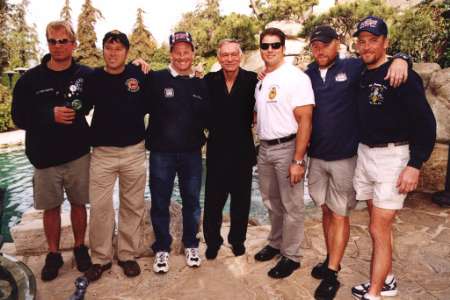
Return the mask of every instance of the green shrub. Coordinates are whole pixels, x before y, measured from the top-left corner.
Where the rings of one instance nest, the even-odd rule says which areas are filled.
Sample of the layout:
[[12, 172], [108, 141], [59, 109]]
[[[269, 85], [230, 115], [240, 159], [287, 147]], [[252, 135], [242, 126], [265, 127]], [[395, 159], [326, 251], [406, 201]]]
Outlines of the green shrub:
[[11, 95], [9, 89], [0, 84], [0, 132], [6, 131], [15, 127], [12, 121], [11, 114]]

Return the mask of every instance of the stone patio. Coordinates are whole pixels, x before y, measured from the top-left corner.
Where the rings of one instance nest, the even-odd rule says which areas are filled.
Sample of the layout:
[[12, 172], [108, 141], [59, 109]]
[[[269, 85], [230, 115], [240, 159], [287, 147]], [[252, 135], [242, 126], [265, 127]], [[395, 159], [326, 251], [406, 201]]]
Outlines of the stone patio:
[[[138, 260], [143, 271], [141, 275], [132, 279], [125, 278], [120, 267], [114, 264], [112, 270], [103, 274], [101, 280], [89, 286], [86, 299], [211, 299], [215, 300], [228, 299], [240, 300], [249, 299], [313, 299], [313, 293], [319, 281], [312, 278], [309, 274], [312, 267], [324, 258], [325, 251], [320, 220], [320, 213], [316, 208], [307, 209], [306, 235], [303, 251], [302, 267], [287, 279], [274, 280], [265, 275], [275, 262], [257, 263], [252, 257], [264, 244], [270, 226], [250, 226], [248, 231], [247, 254], [240, 257], [234, 257], [228, 246], [223, 246], [216, 261], [204, 261], [199, 269], [191, 269], [185, 266], [183, 256], [171, 254], [171, 271], [165, 275], [157, 275], [152, 272], [152, 257], [143, 257]], [[406, 206], [398, 215], [394, 229], [395, 240], [394, 271], [399, 281], [399, 296], [390, 299], [394, 300], [403, 299], [450, 299], [450, 208], [441, 208], [431, 202], [429, 194], [415, 193], [408, 198]], [[366, 209], [358, 209], [351, 216], [351, 238], [344, 257], [340, 274], [341, 287], [335, 299], [351, 299], [350, 289], [353, 284], [362, 282], [368, 278], [371, 249], [371, 240], [367, 231], [368, 217]], [[67, 299], [74, 290], [73, 282], [80, 274], [74, 266], [71, 252], [63, 252], [65, 263], [57, 279], [46, 284], [39, 280], [39, 275], [45, 256], [28, 256], [19, 258], [29, 265], [38, 278], [38, 295], [40, 299]], [[11, 244], [2, 249], [6, 252], [15, 252]], [[223, 235], [229, 230], [225, 223]], [[206, 246], [201, 242], [202, 254]]]

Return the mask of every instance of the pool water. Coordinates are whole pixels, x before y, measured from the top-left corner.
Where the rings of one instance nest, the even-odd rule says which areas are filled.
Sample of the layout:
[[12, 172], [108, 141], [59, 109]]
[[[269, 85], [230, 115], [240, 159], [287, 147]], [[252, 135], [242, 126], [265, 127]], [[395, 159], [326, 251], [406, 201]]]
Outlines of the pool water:
[[[6, 189], [4, 204], [4, 212], [2, 222], [2, 234], [6, 241], [12, 241], [10, 236], [9, 229], [16, 224], [20, 222], [21, 215], [29, 208], [33, 206], [33, 195], [32, 182], [33, 168], [25, 155], [23, 146], [18, 148], [10, 148], [0, 151], [0, 187]], [[264, 224], [269, 222], [267, 212], [262, 202], [259, 191], [257, 177], [253, 175], [251, 207], [250, 217], [255, 219]], [[181, 203], [181, 200], [177, 180], [176, 180], [173, 193], [172, 198]], [[116, 184], [113, 199], [115, 207], [118, 207], [118, 184]], [[203, 176], [203, 181], [200, 200], [203, 208], [204, 194], [204, 186], [205, 176]], [[145, 192], [145, 198], [150, 200], [150, 192], [147, 184]], [[63, 206], [63, 210], [68, 211], [70, 206], [66, 200]], [[229, 200], [224, 210], [225, 213], [229, 212]]]

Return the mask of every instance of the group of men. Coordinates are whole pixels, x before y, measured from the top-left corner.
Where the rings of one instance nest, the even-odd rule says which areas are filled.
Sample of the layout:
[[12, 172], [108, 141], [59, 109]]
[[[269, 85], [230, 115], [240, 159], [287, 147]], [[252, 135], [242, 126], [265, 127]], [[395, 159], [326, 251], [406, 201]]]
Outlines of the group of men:
[[[315, 28], [310, 37], [310, 46], [315, 61], [303, 72], [284, 60], [286, 36], [280, 29], [268, 28], [261, 33], [259, 43], [265, 69], [259, 76], [240, 67], [242, 52], [238, 40], [228, 39], [219, 42], [217, 56], [221, 70], [207, 74], [203, 79], [195, 77], [192, 67], [195, 52], [191, 34], [178, 31], [170, 36], [170, 64], [167, 69], [145, 74], [136, 66], [125, 64], [130, 46], [126, 35], [118, 31], [107, 32], [103, 40], [104, 67], [92, 70], [77, 64], [71, 57], [76, 44], [73, 29], [65, 22], [51, 22], [47, 28], [47, 38], [50, 52], [39, 65], [26, 73], [16, 84], [13, 101], [13, 118], [17, 126], [26, 130], [26, 153], [35, 168], [33, 180], [35, 208], [44, 209], [44, 224], [49, 250], [42, 272], [42, 280], [54, 280], [63, 262], [59, 251], [60, 211], [65, 189], [70, 204], [75, 240], [74, 254], [77, 267], [91, 281], [97, 280], [111, 267], [114, 255], [112, 240], [117, 222], [117, 260], [127, 277], [140, 275], [136, 255], [144, 213], [144, 190], [146, 179], [146, 148], [151, 151], [149, 157], [152, 226], [155, 233], [153, 270], [157, 273], [168, 272], [171, 241], [169, 209], [174, 180], [177, 174], [182, 198], [183, 233], [182, 241], [185, 248], [186, 264], [191, 267], [201, 266], [198, 232], [201, 211], [199, 201], [202, 169], [201, 148], [207, 140], [206, 175], [203, 232], [207, 246], [205, 257], [210, 260], [216, 258], [223, 242], [220, 232], [224, 205], [230, 195], [230, 229], [228, 241], [236, 257], [244, 254], [250, 204], [253, 167], [257, 164], [260, 191], [271, 221], [268, 244], [253, 256], [258, 261], [269, 261], [278, 256], [277, 264], [267, 273], [271, 278], [285, 278], [299, 268], [304, 228], [303, 180], [309, 160], [308, 184], [312, 199], [323, 210], [323, 229], [327, 252], [326, 260], [313, 268], [311, 275], [321, 281], [314, 294], [316, 299], [333, 299], [339, 288], [338, 273], [349, 235], [349, 216], [358, 199], [367, 201], [370, 217], [370, 232], [373, 242], [370, 282], [352, 287], [352, 295], [359, 299], [376, 299], [397, 294], [396, 280], [392, 272], [392, 243], [391, 230], [396, 211], [402, 208], [406, 194], [416, 188], [421, 165], [430, 156], [435, 140], [436, 122], [425, 97], [420, 77], [408, 67], [409, 57], [400, 54], [389, 60], [386, 55], [388, 28], [382, 19], [370, 16], [359, 22], [355, 35], [359, 59], [342, 59], [338, 58], [339, 38], [334, 29], [326, 25]], [[119, 219], [116, 223], [112, 199], [113, 188], [118, 177], [120, 198]], [[91, 257], [84, 243], [87, 218], [85, 203], [91, 205], [89, 234]], [[255, 151], [252, 129], [255, 125], [260, 142], [259, 153]], [[91, 127], [87, 124], [85, 116], [94, 107]], [[150, 119], [146, 130], [144, 118], [147, 113]]]

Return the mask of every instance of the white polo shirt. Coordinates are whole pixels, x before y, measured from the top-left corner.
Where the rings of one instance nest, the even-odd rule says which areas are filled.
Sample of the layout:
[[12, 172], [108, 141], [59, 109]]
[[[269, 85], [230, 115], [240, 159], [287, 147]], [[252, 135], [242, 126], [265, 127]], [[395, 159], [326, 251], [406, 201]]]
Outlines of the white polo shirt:
[[298, 125], [293, 112], [296, 107], [315, 104], [314, 95], [310, 79], [306, 74], [296, 67], [289, 63], [285, 63], [273, 71], [267, 74], [264, 79], [257, 84], [255, 90], [255, 96], [256, 102], [255, 109], [257, 113], [257, 132], [261, 140], [270, 140], [285, 137], [297, 133]]

